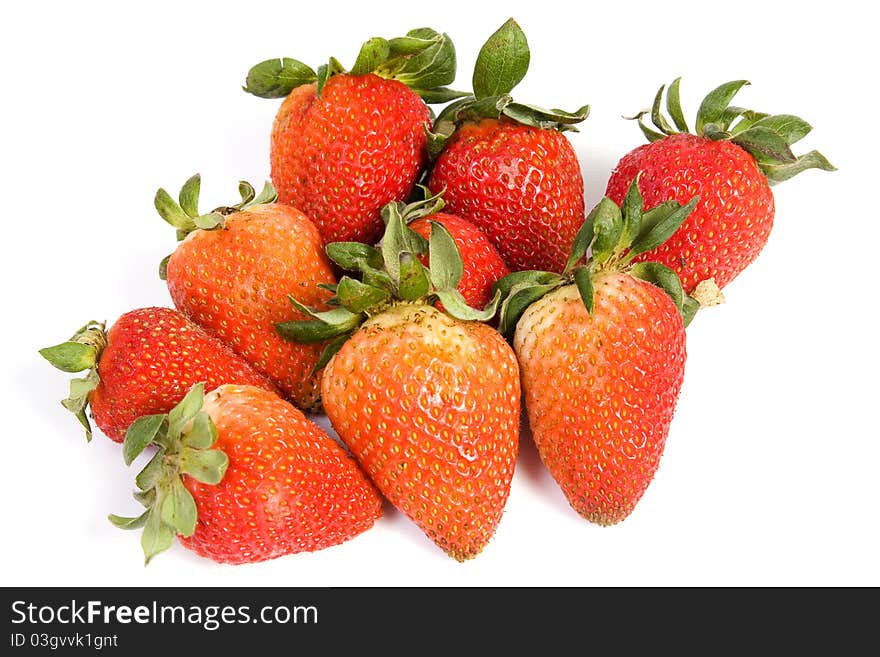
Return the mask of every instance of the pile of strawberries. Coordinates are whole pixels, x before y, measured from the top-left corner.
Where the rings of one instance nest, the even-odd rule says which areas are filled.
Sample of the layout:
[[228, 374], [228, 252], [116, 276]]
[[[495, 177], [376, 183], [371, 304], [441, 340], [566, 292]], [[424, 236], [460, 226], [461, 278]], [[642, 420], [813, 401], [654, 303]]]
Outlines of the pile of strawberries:
[[[765, 114], [730, 105], [745, 80], [723, 83], [702, 100], [692, 134], [681, 109], [678, 80], [656, 92], [652, 108], [634, 116], [649, 142], [624, 155], [609, 179], [605, 198], [586, 213], [581, 165], [565, 133], [587, 118], [588, 106], [570, 112], [518, 102], [510, 94], [528, 70], [530, 54], [524, 33], [512, 18], [491, 35], [477, 55], [470, 92], [455, 91], [456, 53], [449, 36], [424, 27], [399, 38], [367, 40], [350, 70], [333, 58], [316, 69], [289, 57], [261, 62], [247, 74], [245, 91], [263, 98], [283, 99], [271, 129], [271, 181], [259, 192], [242, 181], [239, 202], [206, 212], [199, 209], [200, 176], [187, 179], [176, 199], [160, 188], [155, 209], [176, 230], [177, 247], [159, 266], [175, 308], [132, 309], [110, 327], [91, 321], [65, 342], [39, 352], [65, 372], [81, 372], [63, 403], [91, 434], [91, 421], [121, 446], [124, 463], [152, 454], [136, 480], [135, 498], [146, 510], [134, 517], [109, 516], [120, 528], [141, 528], [146, 561], [178, 540], [183, 546], [217, 562], [246, 563], [322, 549], [354, 538], [374, 526], [386, 500], [413, 521], [436, 545], [456, 560], [472, 559], [494, 536], [508, 498], [520, 440], [521, 403], [541, 459], [576, 512], [593, 524], [612, 526], [630, 516], [658, 469], [684, 377], [687, 326], [701, 308], [722, 302], [722, 289], [756, 258], [769, 238], [774, 216], [773, 185], [809, 168], [834, 169], [816, 150], [796, 157], [790, 147], [812, 129], [798, 116]], [[337, 441], [313, 421], [323, 411], [339, 436]]]

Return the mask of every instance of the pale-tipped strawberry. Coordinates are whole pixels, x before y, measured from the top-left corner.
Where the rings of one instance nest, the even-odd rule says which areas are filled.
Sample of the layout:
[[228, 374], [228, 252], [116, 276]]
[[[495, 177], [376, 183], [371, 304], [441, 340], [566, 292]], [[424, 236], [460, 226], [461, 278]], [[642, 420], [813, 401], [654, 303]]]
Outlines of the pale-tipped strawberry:
[[509, 94], [526, 74], [531, 57], [525, 35], [514, 20], [510, 19], [489, 38], [480, 51], [473, 73], [473, 95], [449, 104], [436, 119], [429, 147], [434, 158], [427, 184], [434, 193], [443, 190], [448, 212], [473, 222], [487, 235], [512, 271], [531, 269], [562, 271], [574, 237], [584, 218], [584, 184], [578, 157], [564, 131], [576, 130], [576, 125], [587, 117], [590, 107], [584, 106], [572, 113], [556, 109], [548, 110], [514, 101]]
[[180, 242], [173, 253], [164, 261], [161, 270], [176, 308], [207, 330], [218, 336], [262, 374], [269, 378], [300, 408], [313, 411], [319, 403], [320, 372], [314, 371], [321, 352], [321, 345], [298, 345], [285, 340], [275, 330], [276, 323], [303, 317], [286, 301], [289, 293], [319, 307], [332, 295], [325, 287], [337, 281], [316, 226], [296, 208], [275, 202], [274, 191], [269, 182], [258, 196], [247, 182], [240, 183], [241, 202], [231, 207], [220, 207], [207, 214], [198, 214], [200, 179], [197, 173], [183, 185], [178, 204], [162, 188], [156, 193], [155, 205], [161, 216], [176, 229]]
[[271, 391], [245, 385], [224, 385], [205, 395], [204, 384], [197, 384], [171, 412], [140, 417], [128, 429], [122, 450], [127, 466], [151, 445], [156, 451], [137, 477], [135, 497], [147, 509], [138, 517], [109, 516], [114, 525], [127, 529], [144, 528], [141, 541], [146, 561], [172, 546], [176, 536], [184, 547], [213, 561], [234, 564], [254, 563], [294, 553], [312, 552], [343, 543], [372, 527], [381, 514], [381, 497], [348, 453], [332, 438], [294, 406]]
[[389, 202], [406, 200], [422, 173], [427, 161], [426, 132], [431, 126], [431, 115], [426, 102], [445, 102], [460, 95], [444, 87], [454, 79], [456, 66], [455, 48], [448, 36], [426, 27], [408, 32], [405, 37], [387, 39], [376, 37], [365, 41], [352, 68], [346, 70], [334, 57], [316, 70], [292, 58], [266, 60], [248, 72], [245, 91], [264, 98], [284, 98], [272, 126], [270, 149], [271, 177], [281, 202], [297, 207], [316, 223], [325, 241], [357, 241], [375, 243], [382, 233], [381, 208]]
[[[634, 181], [621, 207], [605, 197], [586, 218], [562, 274], [534, 271], [513, 273], [497, 284], [502, 294], [500, 329], [513, 335], [513, 345], [520, 364], [525, 404], [532, 435], [541, 458], [572, 507], [588, 521], [606, 526], [621, 522], [631, 514], [652, 481], [660, 463], [683, 380], [686, 357], [685, 320], [695, 305], [684, 293], [676, 273], [662, 264], [649, 262], [632, 263], [635, 257], [656, 247], [675, 230], [693, 209], [696, 199], [683, 206], [670, 202], [643, 213], [641, 196]], [[591, 258], [584, 263], [585, 254], [591, 249]]]
[[[290, 322], [283, 328], [292, 340], [332, 339], [322, 382], [322, 402], [333, 427], [384, 496], [410, 519], [440, 548], [459, 561], [478, 555], [496, 532], [509, 494], [518, 448], [520, 401], [520, 379], [515, 355], [503, 336], [486, 322], [495, 312], [497, 297], [482, 311], [467, 306], [457, 289], [463, 266], [451, 235], [438, 223], [433, 223], [429, 241], [406, 227], [396, 203], [383, 209], [388, 225], [379, 249], [362, 243], [328, 244], [328, 252], [341, 267], [361, 273], [359, 277], [342, 276], [335, 295], [338, 307], [324, 313], [296, 304], [314, 317], [311, 322]], [[427, 249], [430, 257], [430, 271], [418, 259]], [[444, 312], [431, 304], [442, 301]]]
[[85, 377], [71, 380], [69, 397], [62, 401], [65, 408], [73, 412], [85, 429], [87, 439], [91, 440], [92, 428], [88, 416], [89, 411], [99, 429], [111, 440], [121, 443], [129, 426], [140, 416], [169, 412], [196, 383], [204, 382], [208, 391], [226, 383], [254, 385], [275, 392], [277, 388], [220, 340], [174, 309], [158, 307], [147, 307], [125, 312], [108, 330], [104, 322], [90, 322], [77, 331], [68, 341], [40, 350], [40, 354], [56, 367], [70, 373], [87, 371]]
[[[663, 263], [678, 273], [686, 292], [700, 296], [699, 285], [710, 291], [723, 288], [754, 261], [767, 243], [774, 222], [775, 206], [772, 186], [810, 168], [830, 171], [835, 169], [822, 154], [814, 150], [800, 156], [795, 156], [790, 147], [809, 133], [812, 127], [799, 117], [785, 114], [773, 115], [731, 106], [732, 99], [748, 81], [736, 80], [721, 85], [704, 97], [696, 117], [696, 133], [691, 135], [680, 104], [679, 77], [670, 86], [665, 98], [669, 120], [660, 111], [665, 86], [656, 93], [652, 109], [643, 111], [635, 117], [649, 142], [629, 152], [618, 162], [607, 184], [606, 195], [620, 204], [635, 175], [641, 174], [640, 188], [647, 208], [669, 200], [684, 202], [696, 194], [702, 199], [677, 233], [656, 249], [639, 257]], [[657, 130], [646, 127], [640, 119], [649, 113]]]

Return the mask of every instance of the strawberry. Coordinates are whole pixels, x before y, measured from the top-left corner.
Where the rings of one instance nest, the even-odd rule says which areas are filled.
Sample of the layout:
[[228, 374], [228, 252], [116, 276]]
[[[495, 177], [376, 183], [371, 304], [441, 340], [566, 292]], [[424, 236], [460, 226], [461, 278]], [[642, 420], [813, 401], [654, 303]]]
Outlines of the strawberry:
[[579, 162], [572, 145], [562, 132], [576, 129], [575, 124], [586, 119], [589, 109], [587, 105], [572, 113], [556, 110], [547, 110], [513, 101], [509, 94], [525, 75], [529, 64], [530, 54], [525, 36], [516, 22], [510, 19], [486, 41], [476, 61], [473, 77], [473, 95], [449, 104], [437, 118], [429, 149], [435, 158], [426, 184], [433, 193], [443, 191], [448, 211], [474, 223], [487, 235], [512, 271], [530, 269], [562, 271], [574, 237], [584, 218], [584, 185]]
[[675, 128], [661, 114], [661, 104], [664, 88], [660, 88], [650, 112], [658, 132], [647, 127], [640, 120], [647, 110], [634, 117], [650, 142], [629, 152], [620, 159], [607, 184], [606, 195], [616, 202], [621, 202], [635, 176], [641, 172], [641, 189], [647, 208], [671, 200], [683, 202], [697, 194], [702, 200], [677, 233], [654, 251], [640, 255], [637, 260], [648, 259], [663, 263], [678, 273], [685, 290], [700, 297], [703, 290], [721, 290], [756, 259], [768, 240], [776, 214], [772, 186], [812, 167], [828, 171], [835, 169], [822, 154], [814, 150], [799, 157], [792, 153], [791, 146], [809, 133], [812, 127], [797, 116], [772, 115], [730, 106], [733, 97], [748, 81], [740, 80], [724, 83], [708, 94], [701, 104], [696, 119], [696, 134], [689, 134], [679, 99], [679, 78], [670, 85], [666, 99], [667, 109]]
[[114, 525], [126, 529], [144, 528], [142, 542], [146, 562], [171, 546], [176, 535], [184, 547], [213, 561], [232, 564], [255, 563], [289, 554], [317, 551], [345, 542], [370, 528], [381, 515], [381, 497], [345, 450], [302, 412], [271, 391], [247, 385], [222, 385], [206, 395], [203, 384], [197, 384], [170, 413], [141, 416], [127, 431], [122, 453], [127, 466], [151, 444], [158, 449], [138, 476], [135, 498], [147, 508], [139, 517], [109, 516]]
[[195, 322], [219, 337], [256, 369], [275, 383], [296, 405], [305, 410], [314, 410], [318, 404], [320, 372], [314, 371], [321, 352], [321, 345], [297, 345], [283, 339], [275, 329], [275, 323], [303, 317], [293, 311], [286, 297], [292, 293], [314, 305], [325, 303], [331, 293], [321, 287], [334, 284], [336, 280], [331, 264], [324, 252], [320, 234], [312, 222], [296, 208], [274, 202], [274, 191], [269, 183], [258, 197], [249, 183], [241, 182], [242, 202], [235, 206], [221, 208], [200, 216], [197, 209], [200, 179], [197, 173], [184, 184], [178, 205], [162, 188], [156, 194], [156, 206], [162, 217], [177, 229], [180, 242], [173, 254], [164, 261], [162, 271], [175, 306]]
[[[646, 491], [659, 466], [683, 380], [686, 357], [685, 318], [693, 311], [673, 270], [652, 261], [632, 264], [634, 257], [655, 247], [682, 223], [695, 205], [666, 204], [642, 214], [642, 198], [634, 181], [621, 208], [605, 197], [588, 216], [574, 243], [572, 253], [562, 274], [535, 271], [514, 273], [498, 282], [503, 298], [499, 328], [506, 333], [513, 332], [513, 345], [520, 365], [525, 404], [532, 435], [540, 457], [574, 509], [589, 521], [607, 527], [628, 518]], [[593, 254], [587, 263], [581, 263], [590, 246]]]
[[455, 74], [455, 50], [448, 36], [427, 28], [410, 31], [406, 37], [388, 40], [378, 37], [364, 43], [353, 68], [346, 71], [335, 58], [315, 72], [309, 66], [290, 58], [267, 60], [253, 67], [248, 74], [245, 91], [264, 98], [284, 98], [272, 125], [270, 155], [272, 181], [282, 203], [293, 205], [314, 220], [326, 242], [351, 240], [374, 243], [382, 233], [381, 209], [387, 202], [406, 200], [426, 165], [426, 131], [431, 125], [431, 115], [424, 99], [437, 103], [455, 97], [455, 93], [439, 86], [451, 82]]
[[111, 440], [122, 443], [129, 425], [140, 416], [170, 411], [197, 382], [204, 382], [209, 391], [224, 383], [248, 384], [277, 392], [274, 385], [222, 342], [177, 311], [169, 308], [147, 307], [126, 312], [106, 331], [104, 323], [90, 322], [75, 333], [69, 341], [39, 351], [55, 367], [67, 372], [89, 371], [85, 377], [71, 381], [70, 396], [62, 402], [79, 420], [85, 429], [87, 439], [91, 440], [92, 430], [86, 411], [88, 407], [97, 426]]
[[[395, 203], [383, 210], [389, 223], [380, 248], [349, 243], [327, 246], [341, 267], [360, 270], [361, 278], [341, 277], [337, 290], [338, 308], [322, 313], [297, 305], [312, 314], [314, 322], [290, 322], [286, 327], [291, 339], [321, 339], [334, 334], [322, 383], [322, 403], [332, 426], [385, 497], [419, 527], [439, 547], [458, 561], [478, 555], [496, 531], [509, 493], [518, 447], [520, 400], [519, 372], [515, 356], [507, 341], [485, 321], [495, 313], [497, 298], [481, 312], [467, 306], [457, 288], [462, 267], [452, 236], [438, 222], [432, 225], [429, 242], [406, 227]], [[417, 258], [428, 248], [431, 266], [427, 271]], [[430, 305], [441, 300], [444, 312]]]

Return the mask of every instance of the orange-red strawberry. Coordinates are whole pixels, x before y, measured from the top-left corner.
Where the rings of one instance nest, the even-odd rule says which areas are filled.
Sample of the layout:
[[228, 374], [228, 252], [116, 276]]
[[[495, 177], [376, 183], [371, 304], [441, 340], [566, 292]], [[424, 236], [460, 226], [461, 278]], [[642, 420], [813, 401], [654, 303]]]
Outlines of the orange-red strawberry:
[[143, 527], [142, 545], [147, 560], [171, 546], [176, 535], [184, 547], [214, 561], [235, 564], [259, 562], [289, 554], [318, 551], [349, 540], [370, 528], [381, 515], [381, 497], [347, 452], [302, 412], [274, 393], [253, 386], [223, 385], [206, 395], [200, 383], [168, 414], [140, 417], [127, 432], [124, 445], [124, 458], [128, 465], [150, 444], [157, 446], [156, 453], [137, 478], [138, 491], [134, 495], [148, 509], [137, 518], [109, 517], [115, 525], [130, 529]]
[[[600, 525], [612, 525], [627, 518], [645, 493], [658, 468], [683, 381], [686, 354], [684, 293], [675, 273], [659, 263], [630, 264], [634, 256], [656, 246], [682, 222], [694, 206], [668, 205], [642, 215], [642, 201], [634, 182], [622, 209], [606, 198], [590, 214], [575, 241], [572, 254], [562, 275], [545, 272], [520, 272], [498, 282], [503, 294], [501, 325], [506, 332], [513, 331], [513, 345], [520, 364], [525, 403], [531, 432], [541, 458], [572, 507], [585, 518]], [[590, 245], [593, 251], [589, 262], [580, 264]]]
[[264, 61], [250, 70], [244, 90], [265, 98], [284, 98], [272, 126], [270, 149], [271, 177], [281, 202], [297, 207], [316, 223], [325, 241], [356, 241], [374, 243], [382, 233], [381, 208], [389, 202], [405, 200], [413, 189], [427, 162], [426, 141], [432, 118], [424, 99], [446, 101], [456, 94], [438, 86], [451, 82], [455, 73], [455, 50], [448, 37], [427, 28], [412, 31], [402, 39], [373, 38], [365, 43], [352, 70], [346, 70], [334, 59], [316, 72], [303, 63], [288, 58]]
[[679, 100], [679, 82], [677, 78], [670, 87], [667, 96], [667, 108], [675, 128], [662, 116], [660, 108], [664, 87], [656, 95], [651, 114], [659, 133], [639, 123], [650, 143], [638, 147], [621, 158], [608, 181], [606, 195], [616, 202], [621, 202], [634, 177], [641, 172], [641, 188], [646, 208], [672, 199], [682, 203], [697, 194], [702, 200], [677, 233], [655, 250], [639, 257], [663, 263], [678, 273], [686, 292], [693, 293], [702, 281], [714, 281], [716, 288], [723, 288], [756, 259], [768, 241], [775, 215], [774, 195], [771, 186], [810, 168], [833, 170], [833, 166], [816, 150], [796, 158], [789, 147], [811, 132], [811, 126], [796, 116], [766, 114], [729, 106], [734, 96], [747, 82], [743, 80], [728, 82], [713, 90], [703, 101], [696, 118], [696, 134], [689, 134]]
[[276, 387], [225, 344], [174, 309], [148, 306], [125, 313], [106, 331], [104, 323], [90, 322], [75, 333], [69, 341], [39, 351], [54, 366], [67, 372], [89, 371], [85, 377], [71, 381], [70, 397], [63, 401], [64, 406], [74, 413], [85, 428], [87, 439], [91, 438], [91, 425], [87, 416], [87, 408], [99, 429], [111, 440], [121, 443], [129, 426], [139, 416], [169, 412], [196, 383], [204, 382], [209, 391], [224, 383], [248, 384], [277, 392]]
[[[461, 265], [453, 239], [441, 224], [433, 224], [429, 244], [431, 271], [419, 263], [425, 240], [406, 227], [394, 204], [387, 209], [388, 225], [380, 251], [366, 245], [346, 244], [332, 250], [344, 265], [356, 259], [363, 279], [341, 278], [336, 294], [341, 307], [328, 312], [313, 312], [314, 319], [325, 321], [326, 331], [339, 334], [322, 380], [322, 402], [333, 427], [386, 498], [416, 524], [434, 543], [458, 561], [476, 556], [494, 535], [507, 501], [518, 448], [520, 396], [519, 372], [515, 356], [507, 341], [485, 321], [496, 311], [494, 303], [481, 313], [465, 305], [457, 288]], [[315, 330], [309, 322], [289, 325], [291, 338], [305, 339]], [[445, 312], [430, 305], [435, 300], [442, 301]]]
[[512, 101], [509, 93], [527, 72], [530, 56], [525, 36], [512, 18], [487, 40], [476, 62], [473, 78], [474, 96], [450, 104], [437, 119], [430, 151], [436, 156], [427, 183], [433, 193], [443, 192], [448, 211], [474, 223], [487, 235], [512, 271], [532, 269], [561, 272], [576, 233], [584, 218], [584, 185], [580, 165], [572, 144], [563, 133], [587, 117], [589, 109], [586, 105], [573, 113], [544, 109]]
[[199, 216], [197, 209], [199, 178], [195, 176], [185, 184], [178, 205], [161, 189], [156, 195], [156, 205], [162, 217], [177, 228], [179, 237], [186, 235], [165, 263], [164, 273], [174, 305], [199, 325], [217, 335], [256, 369], [270, 379], [300, 408], [311, 411], [318, 404], [320, 372], [314, 371], [321, 352], [321, 345], [297, 345], [284, 340], [275, 329], [275, 323], [301, 318], [286, 299], [290, 293], [317, 306], [323, 305], [332, 294], [321, 285], [333, 285], [337, 280], [324, 250], [320, 234], [312, 222], [296, 208], [274, 202], [274, 192], [269, 184], [258, 198], [248, 183], [241, 183], [243, 203]]

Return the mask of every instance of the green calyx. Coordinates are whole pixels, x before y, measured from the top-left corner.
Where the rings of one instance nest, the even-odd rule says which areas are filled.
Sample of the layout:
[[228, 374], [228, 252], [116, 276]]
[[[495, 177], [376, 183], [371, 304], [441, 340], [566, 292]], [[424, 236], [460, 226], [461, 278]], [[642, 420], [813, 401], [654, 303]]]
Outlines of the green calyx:
[[586, 119], [589, 113], [589, 105], [585, 105], [573, 112], [556, 109], [546, 109], [533, 105], [515, 102], [510, 94], [526, 75], [530, 62], [530, 51], [525, 34], [514, 19], [510, 18], [488, 38], [478, 54], [472, 77], [472, 93], [448, 105], [435, 120], [433, 129], [429, 134], [429, 153], [433, 158], [440, 152], [459, 124], [468, 121], [477, 121], [484, 118], [506, 118], [528, 126], [563, 131], [577, 131], [576, 125]]
[[[230, 206], [222, 206], [204, 214], [199, 213], [198, 207], [200, 191], [200, 174], [196, 173], [185, 182], [179, 193], [177, 202], [173, 199], [167, 191], [161, 188], [156, 193], [154, 200], [155, 207], [161, 217], [176, 229], [177, 240], [181, 242], [189, 233], [199, 230], [211, 230], [224, 228], [226, 216], [257, 205], [276, 202], [277, 196], [276, 191], [270, 182], [266, 181], [261, 192], [257, 194], [253, 186], [244, 180], [239, 182], [240, 203]], [[165, 280], [166, 268], [170, 255], [161, 261], [159, 269], [160, 279]]]
[[72, 373], [87, 371], [85, 377], [72, 379], [70, 383], [69, 396], [61, 402], [64, 407], [73, 413], [85, 430], [87, 442], [92, 439], [92, 429], [86, 413], [89, 395], [97, 386], [100, 380], [96, 366], [107, 343], [105, 323], [91, 321], [74, 333], [70, 340], [38, 351], [53, 366], [65, 372]]
[[[484, 309], [474, 309], [467, 304], [457, 288], [463, 273], [463, 263], [456, 244], [446, 228], [439, 223], [433, 221], [429, 241], [406, 225], [416, 218], [432, 215], [443, 207], [440, 195], [427, 195], [426, 199], [407, 205], [401, 202], [388, 203], [381, 212], [386, 226], [380, 245], [373, 246], [357, 242], [334, 242], [326, 246], [327, 255], [339, 266], [353, 275], [343, 275], [336, 285], [325, 286], [335, 294], [328, 302], [333, 307], [323, 312], [301, 303], [291, 295], [290, 300], [297, 310], [310, 318], [279, 323], [275, 327], [285, 339], [301, 343], [328, 342], [314, 370], [323, 368], [351, 335], [370, 317], [382, 312], [395, 303], [442, 303], [447, 314], [465, 321], [487, 321], [495, 315], [499, 298], [498, 294]], [[425, 267], [418, 258], [426, 253], [431, 267]]]
[[176, 535], [191, 536], [195, 533], [198, 518], [195, 500], [183, 482], [182, 475], [186, 475], [206, 484], [214, 485], [222, 480], [228, 466], [228, 458], [222, 450], [213, 448], [217, 438], [217, 430], [209, 415], [203, 409], [205, 383], [199, 383], [167, 414], [141, 416], [128, 428], [123, 445], [124, 464], [129, 465], [149, 446], [157, 447], [154, 455], [136, 478], [137, 489], [133, 496], [147, 509], [136, 517], [124, 517], [111, 514], [108, 519], [116, 526], [125, 529], [143, 529], [141, 542], [147, 564], [154, 556], [170, 547]]
[[[750, 84], [747, 80], [735, 80], [723, 84], [713, 90], [703, 99], [696, 117], [695, 134], [717, 141], [725, 140], [737, 144], [753, 155], [771, 185], [785, 181], [805, 170], [815, 168], [827, 171], [837, 170], [822, 154], [814, 150], [799, 156], [792, 153], [791, 146], [812, 131], [812, 126], [799, 117], [787, 114], [771, 115], [731, 105], [733, 98], [743, 86]], [[656, 94], [651, 110], [645, 110], [630, 118], [637, 121], [645, 137], [652, 142], [673, 134], [690, 132], [681, 107], [679, 87], [681, 78], [676, 78], [667, 90], [662, 85]], [[645, 125], [641, 118], [649, 114], [656, 130]], [[666, 111], [670, 118], [663, 116], [662, 109], [664, 91], [666, 91]]]
[[499, 313], [499, 331], [506, 335], [511, 335], [520, 317], [529, 305], [553, 290], [566, 285], [575, 284], [588, 313], [593, 313], [594, 277], [601, 273], [615, 271], [624, 272], [658, 286], [668, 293], [688, 326], [700, 305], [684, 292], [677, 274], [665, 265], [654, 262], [631, 263], [635, 257], [652, 250], [667, 240], [681, 225], [697, 204], [699, 197], [693, 197], [685, 206], [673, 200], [643, 212], [643, 199], [638, 186], [640, 175], [631, 184], [620, 207], [606, 196], [589, 213], [576, 236], [566, 266], [561, 274], [541, 271], [526, 271], [514, 272], [495, 283], [494, 290], [501, 298]]
[[400, 81], [422, 97], [426, 103], [444, 103], [467, 94], [449, 89], [445, 86], [453, 82], [456, 72], [456, 55], [454, 45], [448, 35], [429, 28], [412, 29], [403, 37], [389, 39], [374, 37], [363, 43], [352, 68], [347, 70], [336, 58], [331, 57], [328, 63], [320, 66], [315, 70], [300, 61], [290, 58], [270, 59], [253, 66], [247, 74], [244, 91], [263, 98], [283, 98], [299, 86], [316, 83], [319, 97], [327, 79], [337, 74], [363, 75], [372, 73], [384, 78]]

